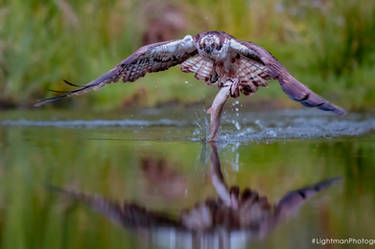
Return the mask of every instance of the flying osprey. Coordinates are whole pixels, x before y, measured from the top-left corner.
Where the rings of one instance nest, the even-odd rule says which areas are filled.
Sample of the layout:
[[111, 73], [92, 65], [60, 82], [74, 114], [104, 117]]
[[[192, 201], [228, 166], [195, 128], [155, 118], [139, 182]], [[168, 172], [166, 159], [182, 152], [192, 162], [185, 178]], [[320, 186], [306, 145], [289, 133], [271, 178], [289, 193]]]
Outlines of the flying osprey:
[[97, 79], [72, 91], [50, 98], [42, 100], [35, 105], [38, 106], [68, 97], [85, 93], [91, 90], [96, 90], [111, 82], [117, 82], [120, 78], [124, 82], [132, 82], [150, 72], [162, 71], [179, 64], [182, 71], [195, 73], [195, 78], [203, 80], [209, 85], [216, 85], [220, 89], [212, 105], [207, 112], [211, 114], [211, 129], [210, 140], [216, 140], [223, 106], [229, 96], [235, 98], [239, 96], [240, 92], [246, 95], [257, 92], [258, 88], [267, 86], [269, 80], [274, 79], [278, 80], [283, 91], [292, 99], [299, 102], [308, 107], [316, 107], [325, 111], [331, 111], [337, 114], [345, 114], [344, 110], [332, 104], [315, 93], [294, 78], [269, 52], [253, 43], [239, 40], [224, 32], [210, 31], [200, 33], [194, 36], [186, 35], [183, 39], [161, 42], [143, 46], [108, 72]]

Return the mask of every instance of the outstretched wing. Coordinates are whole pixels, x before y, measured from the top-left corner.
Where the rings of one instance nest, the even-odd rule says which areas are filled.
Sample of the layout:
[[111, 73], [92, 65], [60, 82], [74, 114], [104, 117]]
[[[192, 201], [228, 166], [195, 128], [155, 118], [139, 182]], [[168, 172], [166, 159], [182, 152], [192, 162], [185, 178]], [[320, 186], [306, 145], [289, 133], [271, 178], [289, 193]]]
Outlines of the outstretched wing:
[[302, 188], [297, 190], [291, 191], [285, 194], [285, 196], [281, 198], [276, 207], [276, 216], [280, 219], [289, 215], [296, 211], [305, 201], [313, 196], [319, 192], [343, 180], [341, 177], [336, 177], [334, 178], [327, 179], [313, 185]]
[[281, 64], [277, 59], [273, 57], [271, 53], [260, 47], [250, 42], [246, 42], [242, 41], [232, 38], [231, 40], [229, 49], [234, 53], [237, 53], [245, 57], [246, 57], [254, 63], [259, 63], [260, 67], [265, 66], [270, 77], [278, 80], [283, 91], [293, 100], [300, 102], [304, 105], [308, 107], [315, 107], [321, 110], [326, 111], [331, 111], [335, 113], [340, 115], [345, 114], [345, 110], [339, 107], [334, 105], [328, 101], [318, 95], [294, 78]]
[[63, 196], [67, 197], [74, 201], [78, 201], [87, 205], [96, 212], [101, 214], [113, 222], [127, 227], [142, 228], [158, 227], [160, 226], [172, 228], [180, 228], [181, 226], [179, 222], [161, 213], [149, 211], [143, 207], [133, 203], [123, 202], [122, 204], [115, 201], [111, 201], [97, 195], [88, 195], [77, 191], [64, 189], [56, 186], [49, 186], [50, 189], [59, 193]]
[[190, 57], [198, 53], [194, 43], [193, 39], [189, 34], [183, 39], [156, 43], [144, 46], [139, 49], [108, 72], [97, 79], [77, 89], [58, 96], [42, 100], [36, 103], [35, 106], [40, 106], [44, 104], [58, 100], [75, 95], [79, 95], [87, 92], [91, 90], [96, 90], [108, 83], [117, 82], [121, 77], [123, 82], [132, 82], [143, 76], [149, 72], [156, 72], [165, 70], [181, 63]]

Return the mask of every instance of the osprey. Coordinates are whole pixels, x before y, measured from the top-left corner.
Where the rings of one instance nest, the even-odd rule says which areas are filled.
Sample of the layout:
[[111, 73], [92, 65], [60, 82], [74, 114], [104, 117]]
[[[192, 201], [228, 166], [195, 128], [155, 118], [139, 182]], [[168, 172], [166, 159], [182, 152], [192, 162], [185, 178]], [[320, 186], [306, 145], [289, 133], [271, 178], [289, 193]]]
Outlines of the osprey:
[[179, 64], [182, 71], [195, 73], [195, 78], [202, 80], [209, 85], [215, 85], [220, 89], [211, 106], [207, 112], [211, 115], [210, 126], [211, 131], [209, 140], [216, 140], [223, 106], [229, 97], [237, 98], [241, 93], [248, 95], [256, 92], [258, 88], [267, 86], [269, 80], [274, 79], [278, 80], [283, 91], [292, 99], [299, 102], [308, 107], [316, 107], [321, 110], [333, 112], [337, 114], [345, 114], [344, 110], [332, 104], [315, 93], [298, 81], [285, 69], [283, 65], [266, 50], [256, 44], [239, 40], [224, 32], [215, 31], [201, 32], [195, 36], [187, 35], [182, 39], [156, 43], [144, 46], [139, 49], [112, 69], [97, 79], [82, 86], [78, 86], [68, 82], [66, 83], [80, 88], [60, 95], [39, 101], [36, 106], [68, 97], [85, 93], [91, 90], [96, 90], [111, 82], [117, 82], [120, 78], [124, 82], [132, 82], [148, 73], [162, 71]]

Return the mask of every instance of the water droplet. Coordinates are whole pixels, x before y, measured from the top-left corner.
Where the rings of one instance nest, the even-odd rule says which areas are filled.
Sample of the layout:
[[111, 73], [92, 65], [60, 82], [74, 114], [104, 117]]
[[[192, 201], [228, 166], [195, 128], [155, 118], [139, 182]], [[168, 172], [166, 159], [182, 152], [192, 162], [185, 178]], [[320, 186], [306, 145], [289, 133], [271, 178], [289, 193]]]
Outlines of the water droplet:
[[240, 131], [241, 127], [238, 121], [236, 120], [232, 120], [232, 123], [238, 131], [239, 129]]
[[240, 105], [239, 104], [240, 102], [238, 100], [234, 102], [233, 101], [232, 106]]

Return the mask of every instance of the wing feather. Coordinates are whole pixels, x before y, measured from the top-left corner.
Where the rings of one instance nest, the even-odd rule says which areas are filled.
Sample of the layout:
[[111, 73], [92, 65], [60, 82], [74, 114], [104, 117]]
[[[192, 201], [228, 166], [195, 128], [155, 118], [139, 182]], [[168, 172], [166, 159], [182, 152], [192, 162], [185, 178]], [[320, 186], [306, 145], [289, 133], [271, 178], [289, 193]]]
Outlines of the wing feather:
[[50, 186], [50, 189], [59, 193], [63, 196], [67, 197], [72, 200], [78, 201], [85, 204], [98, 213], [100, 213], [113, 222], [124, 226], [137, 227], [149, 228], [152, 226], [164, 226], [172, 228], [181, 228], [181, 223], [175, 220], [171, 219], [164, 214], [156, 212], [148, 211], [143, 207], [133, 203], [126, 202], [120, 203], [116, 201], [111, 201], [97, 195], [90, 195], [72, 190], [69, 190], [54, 186]]
[[77, 89], [67, 93], [53, 97], [44, 99], [36, 103], [35, 106], [40, 106], [45, 104], [75, 95], [79, 95], [92, 90], [96, 90], [111, 82], [117, 82], [120, 78], [124, 82], [132, 82], [143, 76], [147, 73], [162, 71], [179, 64], [183, 62], [187, 59], [198, 53], [192, 37], [189, 35], [182, 39], [156, 43], [144, 46], [140, 48], [127, 58], [108, 72], [97, 79]]
[[[271, 53], [253, 43], [241, 41], [234, 38], [232, 38], [230, 48], [232, 51], [259, 63], [260, 66], [266, 66], [268, 77], [270, 77], [278, 80], [282, 89], [291, 99], [299, 102], [305, 106], [310, 107], [315, 107], [324, 111], [331, 111], [340, 115], [347, 113], [343, 109], [333, 104], [321, 97], [310, 89], [294, 78], [283, 66], [277, 59], [273, 57]], [[265, 76], [263, 71], [262, 73], [264, 77]]]
[[197, 56], [187, 60], [180, 65], [182, 73], [183, 72], [187, 72], [185, 73], [191, 72], [195, 72], [195, 78], [199, 80], [203, 80], [207, 82], [211, 79], [213, 72], [213, 62], [210, 60], [205, 59], [201, 56]]
[[329, 187], [342, 181], [342, 177], [336, 177], [334, 178], [327, 179], [310, 186], [309, 186], [286, 193], [278, 202], [275, 209], [277, 218], [283, 218], [291, 214], [295, 211], [307, 200], [319, 192], [328, 188]]

